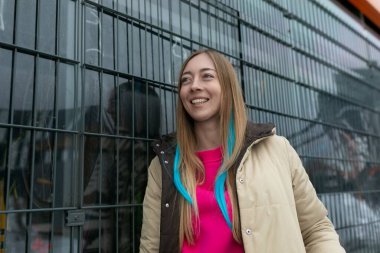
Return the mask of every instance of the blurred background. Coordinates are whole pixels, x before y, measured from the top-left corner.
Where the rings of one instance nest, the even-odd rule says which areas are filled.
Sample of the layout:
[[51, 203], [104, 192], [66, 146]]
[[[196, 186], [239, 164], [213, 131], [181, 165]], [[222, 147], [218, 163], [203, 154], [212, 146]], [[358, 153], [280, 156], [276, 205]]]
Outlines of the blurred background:
[[144, 0], [0, 0], [0, 253], [129, 252], [138, 252], [142, 213], [142, 202], [146, 186], [147, 168], [153, 156], [150, 144], [161, 135], [175, 130], [176, 80], [182, 62], [194, 49], [212, 48], [224, 54], [234, 65], [242, 86], [250, 121], [275, 123], [279, 134], [287, 137], [300, 155], [319, 196], [329, 210], [329, 215], [347, 252], [380, 253], [380, 2], [367, 0]]

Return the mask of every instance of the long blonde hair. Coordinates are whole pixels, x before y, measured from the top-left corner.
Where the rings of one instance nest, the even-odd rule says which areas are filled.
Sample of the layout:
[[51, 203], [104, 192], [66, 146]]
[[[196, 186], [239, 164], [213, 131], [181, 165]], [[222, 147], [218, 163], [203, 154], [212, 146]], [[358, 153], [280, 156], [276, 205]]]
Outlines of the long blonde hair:
[[[219, 175], [226, 170], [228, 174], [226, 182], [228, 192], [232, 206], [232, 230], [234, 239], [238, 242], [242, 242], [237, 200], [232, 188], [234, 184], [235, 175], [230, 170], [240, 152], [243, 145], [245, 132], [247, 123], [247, 119], [242, 92], [234, 69], [231, 63], [221, 54], [213, 50], [207, 49], [203, 49], [194, 52], [187, 58], [183, 64], [179, 74], [178, 91], [181, 89], [181, 76], [188, 62], [196, 56], [202, 54], [206, 54], [213, 61], [217, 75], [221, 88], [220, 123], [222, 136], [221, 139], [223, 154], [223, 162], [218, 174]], [[194, 121], [186, 111], [180, 98], [178, 93], [178, 100], [176, 112], [177, 134], [177, 141], [180, 154], [179, 161], [179, 172], [182, 183], [191, 197], [192, 201], [192, 205], [182, 197], [180, 200], [180, 225], [179, 229], [180, 247], [181, 249], [185, 238], [189, 244], [194, 244], [195, 240], [194, 236], [193, 219], [194, 217], [198, 223], [199, 219], [198, 208], [196, 198], [196, 185], [203, 182], [205, 174], [204, 168], [202, 163], [196, 155], [196, 150], [197, 144], [194, 129]], [[229, 126], [232, 117], [235, 130], [235, 144], [230, 156], [227, 151]]]

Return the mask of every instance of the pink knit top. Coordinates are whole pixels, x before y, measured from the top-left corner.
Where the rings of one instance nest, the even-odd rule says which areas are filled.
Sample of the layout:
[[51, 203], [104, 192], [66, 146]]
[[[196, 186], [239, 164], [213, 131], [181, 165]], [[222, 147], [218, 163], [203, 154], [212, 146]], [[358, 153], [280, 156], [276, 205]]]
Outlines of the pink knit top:
[[[205, 170], [205, 180], [203, 184], [197, 186], [196, 190], [197, 200], [199, 211], [199, 224], [193, 223], [196, 241], [194, 245], [189, 245], [185, 239], [182, 249], [182, 253], [218, 252], [219, 253], [239, 253], [244, 252], [243, 246], [237, 243], [233, 238], [232, 232], [228, 226], [217, 203], [214, 193], [214, 184], [217, 172], [222, 162], [222, 150], [220, 147], [215, 149], [197, 152], [197, 154], [204, 166]], [[230, 220], [232, 221], [232, 212], [230, 200], [227, 191], [225, 193]]]

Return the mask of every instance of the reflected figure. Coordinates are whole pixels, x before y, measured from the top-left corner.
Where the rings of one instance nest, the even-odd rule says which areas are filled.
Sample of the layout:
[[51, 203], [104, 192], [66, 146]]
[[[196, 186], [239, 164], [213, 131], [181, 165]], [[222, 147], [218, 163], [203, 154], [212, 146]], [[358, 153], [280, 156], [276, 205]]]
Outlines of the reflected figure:
[[[348, 252], [365, 252], [380, 248], [378, 237], [380, 230], [380, 196], [379, 192], [380, 180], [380, 169], [377, 164], [371, 163], [377, 160], [377, 155], [380, 151], [375, 137], [364, 133], [379, 133], [379, 118], [370, 111], [358, 106], [324, 94], [319, 94], [318, 100], [320, 109], [317, 121], [340, 126], [344, 129], [340, 129], [313, 123], [308, 124], [307, 131], [301, 131], [294, 136], [301, 140], [300, 146], [310, 151], [309, 156], [322, 158], [305, 158], [307, 171], [318, 193], [330, 193], [320, 197], [331, 211], [330, 216], [340, 236], [340, 240]], [[347, 88], [345, 76], [336, 76], [338, 95], [343, 97], [348, 92], [342, 90]], [[356, 96], [363, 96], [360, 101], [368, 101], [368, 106], [373, 107], [370, 103], [374, 103], [370, 97], [364, 97], [369, 94], [363, 93]], [[314, 140], [310, 137], [307, 132], [313, 133]]]
[[[336, 159], [333, 164], [327, 165], [337, 171], [347, 184], [353, 185], [351, 190], [360, 190], [363, 186], [363, 180], [358, 180], [359, 175], [363, 176], [370, 166], [370, 161], [374, 159], [371, 154], [377, 154], [380, 150], [375, 151], [371, 149], [378, 149], [377, 145], [371, 143], [372, 137], [356, 132], [359, 131], [373, 133], [377, 131], [377, 127], [376, 120], [369, 115], [369, 111], [364, 110], [357, 106], [347, 105], [340, 107], [336, 105], [337, 101], [325, 96], [319, 96], [321, 110], [318, 118], [323, 122], [332, 123], [349, 130], [337, 129], [329, 127], [322, 128], [326, 136], [325, 143], [330, 147], [326, 151], [326, 156], [330, 158], [332, 153]], [[321, 192], [326, 192], [325, 190], [321, 189]]]
[[[119, 85], [118, 89], [111, 91], [104, 109], [100, 110], [100, 106], [93, 106], [88, 109], [85, 116], [85, 121], [90, 127], [87, 131], [97, 132], [101, 121], [103, 126], [102, 132], [108, 135], [114, 135], [118, 133], [120, 138], [106, 137], [94, 137], [86, 136], [84, 159], [84, 205], [88, 206], [95, 205], [124, 205], [142, 203], [147, 179], [147, 163], [153, 158], [153, 154], [150, 150], [150, 144], [144, 140], [134, 140], [133, 136], [136, 137], [153, 139], [158, 138], [160, 126], [160, 100], [154, 89], [135, 79], [134, 86], [132, 82], [125, 82]], [[97, 252], [100, 245], [102, 252], [116, 252], [116, 247], [119, 246], [119, 252], [132, 252], [133, 246], [133, 233], [135, 237], [134, 241], [137, 245], [141, 226], [139, 224], [142, 218], [141, 207], [126, 207], [114, 208], [92, 209], [86, 212], [86, 221], [83, 231], [83, 252]]]

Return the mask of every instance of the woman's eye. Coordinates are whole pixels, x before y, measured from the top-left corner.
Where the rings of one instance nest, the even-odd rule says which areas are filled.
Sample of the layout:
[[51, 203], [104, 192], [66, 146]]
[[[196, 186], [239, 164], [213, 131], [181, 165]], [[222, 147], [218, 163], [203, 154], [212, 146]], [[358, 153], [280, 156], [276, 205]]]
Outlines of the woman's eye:
[[208, 79], [212, 79], [213, 77], [213, 75], [209, 74], [204, 74], [203, 78]]
[[186, 77], [182, 77], [184, 78], [181, 78], [181, 83], [183, 84], [189, 82], [190, 78]]

